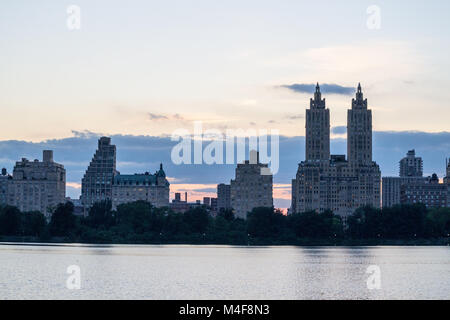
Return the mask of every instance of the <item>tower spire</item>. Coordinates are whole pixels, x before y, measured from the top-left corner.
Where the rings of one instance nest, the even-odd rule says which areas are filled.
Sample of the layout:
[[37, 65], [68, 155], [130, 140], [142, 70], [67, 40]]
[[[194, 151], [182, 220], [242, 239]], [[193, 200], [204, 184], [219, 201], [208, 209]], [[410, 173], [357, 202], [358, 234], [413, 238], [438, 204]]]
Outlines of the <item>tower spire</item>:
[[367, 99], [364, 99], [364, 94], [363, 96], [362, 88], [360, 83], [358, 83], [358, 85], [355, 99], [352, 99], [352, 108], [361, 108], [366, 109], [367, 107]]
[[316, 88], [314, 95], [314, 99], [316, 103], [316, 104], [320, 103], [321, 99], [321, 93], [319, 84], [317, 81]]

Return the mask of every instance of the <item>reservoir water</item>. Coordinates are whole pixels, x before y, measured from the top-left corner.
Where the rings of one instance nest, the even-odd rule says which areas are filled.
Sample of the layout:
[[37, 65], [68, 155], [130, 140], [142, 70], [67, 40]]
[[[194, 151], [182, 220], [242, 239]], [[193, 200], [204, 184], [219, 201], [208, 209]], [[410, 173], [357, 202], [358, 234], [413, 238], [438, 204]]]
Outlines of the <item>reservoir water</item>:
[[[0, 244], [0, 299], [450, 299], [450, 247], [242, 247], [220, 246], [143, 246], [121, 245], [102, 246], [94, 245], [44, 245]], [[75, 289], [66, 281], [78, 276], [73, 270], [79, 270], [79, 280], [80, 289]]]

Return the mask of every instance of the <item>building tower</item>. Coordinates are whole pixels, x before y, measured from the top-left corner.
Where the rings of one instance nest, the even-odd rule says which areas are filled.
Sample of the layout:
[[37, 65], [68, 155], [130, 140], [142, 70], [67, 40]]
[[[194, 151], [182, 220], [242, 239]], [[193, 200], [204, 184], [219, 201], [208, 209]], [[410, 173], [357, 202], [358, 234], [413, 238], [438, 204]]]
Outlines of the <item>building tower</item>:
[[46, 149], [43, 153], [43, 161], [36, 160], [30, 161], [24, 158], [16, 163], [13, 170], [12, 178], [8, 178], [7, 193], [7, 204], [19, 208], [22, 212], [39, 211], [48, 217], [57, 205], [65, 202], [66, 180], [66, 172], [63, 165], [53, 161], [53, 151]]
[[415, 150], [409, 150], [407, 154], [407, 156], [400, 160], [400, 177], [422, 177], [423, 175], [423, 162], [421, 157], [416, 157], [415, 154]]
[[352, 108], [348, 110], [347, 129], [347, 154], [350, 165], [371, 165], [372, 161], [372, 112], [367, 107], [367, 99], [364, 99], [361, 87], [359, 83], [356, 94], [356, 99], [352, 99]]
[[231, 191], [230, 187], [232, 187], [228, 184], [219, 184], [217, 187], [217, 207], [219, 211], [222, 210], [226, 210], [231, 208]]
[[319, 84], [317, 83], [314, 95], [314, 99], [310, 98], [310, 109], [306, 109], [306, 161], [329, 160], [330, 158], [330, 113], [326, 106], [325, 99], [322, 99]]
[[90, 163], [82, 180], [82, 190], [81, 199], [86, 215], [88, 210], [94, 203], [106, 200], [111, 200], [112, 196], [112, 184], [114, 176], [119, 173], [116, 170], [116, 146], [111, 144], [111, 138], [107, 137], [101, 137], [98, 142], [98, 147]]
[[0, 206], [3, 205], [5, 205], [7, 202], [7, 195], [8, 179], [9, 181], [12, 177], [8, 175], [6, 168], [4, 168], [1, 170], [0, 179]]
[[250, 159], [241, 164], [238, 164], [236, 170], [235, 179], [230, 181], [230, 200], [231, 206], [234, 210], [236, 217], [247, 219], [247, 213], [258, 207], [273, 207], [273, 175], [260, 174], [268, 169], [268, 165], [259, 162], [259, 157], [254, 151], [250, 151]]
[[448, 159], [446, 159], [446, 177], [447, 183], [449, 183], [450, 185], [450, 158]]

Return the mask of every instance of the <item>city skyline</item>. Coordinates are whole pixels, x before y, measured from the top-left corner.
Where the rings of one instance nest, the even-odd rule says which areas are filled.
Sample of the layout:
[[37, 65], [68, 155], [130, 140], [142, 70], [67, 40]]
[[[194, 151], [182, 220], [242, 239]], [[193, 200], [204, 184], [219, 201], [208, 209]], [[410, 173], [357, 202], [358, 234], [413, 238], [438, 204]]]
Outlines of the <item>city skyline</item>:
[[[330, 141], [330, 114], [325, 105], [325, 99], [322, 99], [322, 95], [319, 83], [316, 83], [314, 97], [310, 99], [311, 110], [307, 110], [307, 123], [305, 127], [310, 128], [309, 140], [307, 139], [307, 147], [305, 151], [306, 162], [319, 160], [327, 162], [330, 160], [334, 167], [338, 162], [346, 165], [345, 155], [341, 156], [342, 153], [338, 154], [330, 155], [330, 145], [328, 141]], [[356, 99], [352, 99], [352, 107], [349, 111], [349, 115], [348, 122], [352, 119], [358, 119], [362, 116], [364, 117], [360, 119], [367, 119], [368, 123], [363, 125], [363, 130], [356, 134], [362, 137], [363, 142], [367, 140], [368, 146], [362, 145], [357, 147], [356, 142], [356, 136], [350, 141], [354, 141], [352, 145], [347, 143], [347, 155], [349, 163], [371, 164], [372, 154], [372, 116], [371, 111], [368, 107], [367, 99], [364, 99], [361, 84], [358, 84], [358, 88], [356, 94]], [[106, 174], [112, 182], [114, 176], [121, 177], [120, 172], [116, 170], [116, 145], [110, 145], [111, 141], [111, 137], [101, 137], [98, 141], [98, 148], [94, 155], [86, 173], [91, 172], [94, 174], [91, 179], [104, 179], [103, 175]], [[175, 194], [181, 192], [188, 193], [191, 200], [193, 195], [194, 200], [198, 201], [205, 197], [212, 198], [216, 197], [217, 186], [224, 182], [227, 183], [234, 180], [227, 178], [222, 181], [217, 180], [216, 174], [214, 183], [210, 184], [202, 184], [198, 183], [192, 184], [181, 184], [173, 183], [171, 192], [167, 188], [168, 198], [164, 201], [168, 203], [169, 199], [173, 199]], [[416, 171], [407, 174], [410, 170], [420, 170], [420, 174], [423, 175], [423, 162], [421, 157], [415, 159], [415, 149], [408, 151], [406, 158], [402, 158], [399, 162], [399, 176], [414, 175]], [[293, 201], [293, 194], [287, 190], [292, 186], [288, 184], [275, 183], [271, 189], [276, 207], [288, 210], [287, 201]], [[183, 175], [166, 178], [166, 174], [162, 170], [165, 183], [183, 181]], [[326, 112], [326, 119], [320, 119], [319, 114], [313, 115], [309, 113], [315, 110], [318, 112]], [[94, 178], [98, 168], [105, 166], [106, 171], [98, 176], [98, 178]], [[82, 189], [81, 184], [69, 182], [66, 184], [70, 188], [74, 188], [74, 183], [76, 189]], [[440, 180], [442, 181], [446, 173], [448, 177], [447, 157], [445, 157], [446, 166], [444, 168], [444, 174]], [[106, 199], [112, 199], [112, 194], [111, 189], [105, 191]], [[359, 120], [349, 126], [353, 127], [358, 130], [361, 124]], [[308, 125], [308, 119], [311, 123], [312, 118], [318, 123], [312, 127]], [[147, 173], [140, 175], [145, 179], [141, 182], [147, 181], [146, 174], [148, 174], [148, 168], [145, 169]], [[239, 163], [231, 164], [232, 168], [239, 167]], [[379, 193], [378, 199], [374, 203], [380, 202], [381, 198], [381, 193]], [[190, 187], [204, 189], [200, 191], [190, 189]], [[251, 151], [247, 141], [246, 146], [247, 152]], [[321, 151], [316, 154], [316, 143]], [[90, 206], [94, 203], [90, 201], [84, 205]], [[72, 197], [72, 194], [68, 193], [68, 196], [74, 198], [78, 199], [78, 194], [76, 197]], [[400, 190], [399, 188], [397, 197], [399, 200], [400, 194]], [[189, 165], [178, 166], [184, 168], [189, 167]], [[433, 174], [433, 179], [436, 179], [437, 175]], [[162, 169], [162, 163], [160, 163], [160, 172]], [[427, 182], [427, 177], [422, 180]], [[220, 166], [218, 163], [212, 166]], [[142, 194], [136, 197], [142, 198]], [[83, 181], [87, 178], [85, 174]], [[364, 113], [358, 116], [359, 112]], [[358, 151], [361, 148], [364, 152]], [[250, 153], [248, 153], [249, 158], [251, 159]], [[383, 175], [384, 178], [390, 175]], [[230, 167], [230, 162], [226, 164]], [[201, 165], [205, 168], [205, 163]], [[120, 201], [126, 201], [125, 198]], [[321, 125], [317, 128], [317, 124]], [[376, 162], [373, 163], [377, 167]], [[315, 129], [318, 129], [317, 134]], [[150, 193], [147, 190], [147, 195]], [[123, 192], [122, 198], [125, 195]], [[94, 201], [101, 200], [100, 198]], [[191, 194], [193, 190], [194, 195]], [[128, 177], [126, 175], [122, 177]], [[134, 174], [137, 178], [136, 173]], [[320, 131], [321, 133], [317, 135]], [[134, 197], [133, 195], [130, 199]], [[281, 200], [286, 202], [281, 202]], [[283, 203], [283, 205], [278, 204]], [[53, 160], [53, 152], [52, 157]]]
[[[138, 144], [134, 146], [138, 148], [143, 157], [147, 158], [145, 150], [138, 142], [143, 140], [150, 153], [154, 148], [165, 151], [157, 155], [155, 161], [149, 162], [143, 159], [132, 159], [136, 154], [136, 150], [129, 154], [118, 151], [118, 157], [125, 156], [125, 161], [118, 161], [118, 169], [127, 172], [140, 172], [151, 171], [158, 166], [161, 161], [168, 165], [169, 171], [168, 179], [171, 183], [170, 199], [174, 198], [176, 192], [188, 192], [191, 200], [200, 200], [204, 197], [214, 197], [218, 183], [229, 183], [234, 169], [234, 165], [207, 165], [191, 166], [187, 165], [175, 166], [170, 162], [170, 148], [174, 147], [170, 139], [154, 140], [150, 137], [135, 137]], [[72, 158], [68, 157], [64, 162], [57, 158], [63, 156], [60, 151], [56, 153], [57, 160], [68, 168], [74, 166], [81, 169], [77, 170], [68, 170], [67, 195], [72, 198], [78, 198], [81, 193], [81, 172], [89, 162], [92, 145], [79, 149], [84, 144], [93, 139], [99, 139], [99, 135], [86, 133], [68, 140], [70, 143], [59, 144], [57, 140], [47, 142], [43, 144], [29, 144], [25, 142], [18, 142], [12, 141], [0, 142], [0, 148], [5, 151], [4, 157], [0, 159], [0, 166], [7, 168], [8, 172], [12, 172], [12, 165], [19, 159], [24, 157], [31, 159], [38, 157], [29, 156], [29, 149], [35, 149], [39, 155], [43, 149], [70, 150], [73, 142], [78, 146], [72, 151], [78, 154]], [[281, 163], [291, 163], [290, 167], [282, 166], [279, 174], [274, 175], [274, 202], [276, 207], [287, 209], [290, 205], [291, 197], [289, 179], [294, 173], [293, 168], [305, 157], [302, 149], [304, 145], [303, 137], [295, 137], [281, 142], [280, 147], [282, 149], [280, 153]], [[443, 148], [440, 153], [431, 155], [424, 152], [425, 159], [424, 176], [430, 176], [436, 172], [441, 180], [445, 175], [445, 163], [448, 153], [445, 142], [437, 148]], [[394, 156], [393, 160], [381, 162], [390, 166], [389, 170], [382, 170], [382, 176], [397, 176], [400, 156]], [[344, 154], [347, 149], [346, 139], [331, 139], [331, 148], [333, 153]], [[420, 133], [404, 133], [412, 136], [411, 140], [416, 142], [407, 145], [413, 147], [427, 142], [420, 139]], [[410, 148], [397, 149], [403, 146], [390, 146], [389, 151], [402, 155]], [[295, 146], [298, 158], [292, 158], [291, 151], [283, 152], [283, 144], [288, 141], [285, 151], [290, 150]], [[129, 142], [135, 138], [127, 136], [116, 136], [112, 138]], [[197, 174], [205, 170], [213, 173], [214, 180], [209, 179], [209, 173], [205, 176]], [[375, 146], [374, 158], [377, 162], [380, 154]], [[431, 170], [428, 160], [430, 156], [434, 163]], [[79, 162], [80, 152], [85, 155], [83, 161]], [[126, 142], [122, 149], [132, 148]], [[217, 176], [215, 171], [220, 167], [221, 174]], [[13, 157], [8, 157], [12, 152], [18, 155]], [[388, 135], [384, 140], [393, 139]], [[445, 140], [445, 135], [439, 139]], [[164, 149], [160, 146], [165, 143]], [[419, 134], [419, 139], [414, 136]], [[17, 150], [11, 149], [17, 146]], [[182, 173], [188, 173], [186, 177]], [[418, 150], [424, 148], [419, 146]]]

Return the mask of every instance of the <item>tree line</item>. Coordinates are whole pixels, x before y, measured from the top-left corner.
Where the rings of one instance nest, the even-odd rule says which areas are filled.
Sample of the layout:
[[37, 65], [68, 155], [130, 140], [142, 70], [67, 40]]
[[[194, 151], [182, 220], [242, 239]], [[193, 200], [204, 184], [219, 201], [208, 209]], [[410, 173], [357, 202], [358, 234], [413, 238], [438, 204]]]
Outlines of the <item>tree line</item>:
[[0, 239], [19, 239], [23, 241], [40, 241], [129, 244], [218, 244], [241, 245], [342, 245], [373, 244], [414, 244], [418, 243], [433, 244], [448, 244], [450, 233], [450, 208], [427, 209], [423, 204], [403, 205], [380, 209], [371, 207], [363, 207], [358, 209], [344, 221], [341, 217], [328, 210], [320, 214], [313, 211], [286, 215], [273, 208], [256, 208], [249, 212], [246, 220], [235, 217], [232, 211], [224, 210], [212, 217], [204, 206], [193, 208], [184, 213], [177, 213], [167, 208], [157, 208], [144, 201], [139, 201], [118, 206], [116, 210], [112, 210], [110, 200], [94, 204], [87, 216], [75, 216], [73, 203], [69, 202], [57, 206], [48, 221], [41, 212], [21, 212], [16, 207], [6, 206], [0, 207]]

